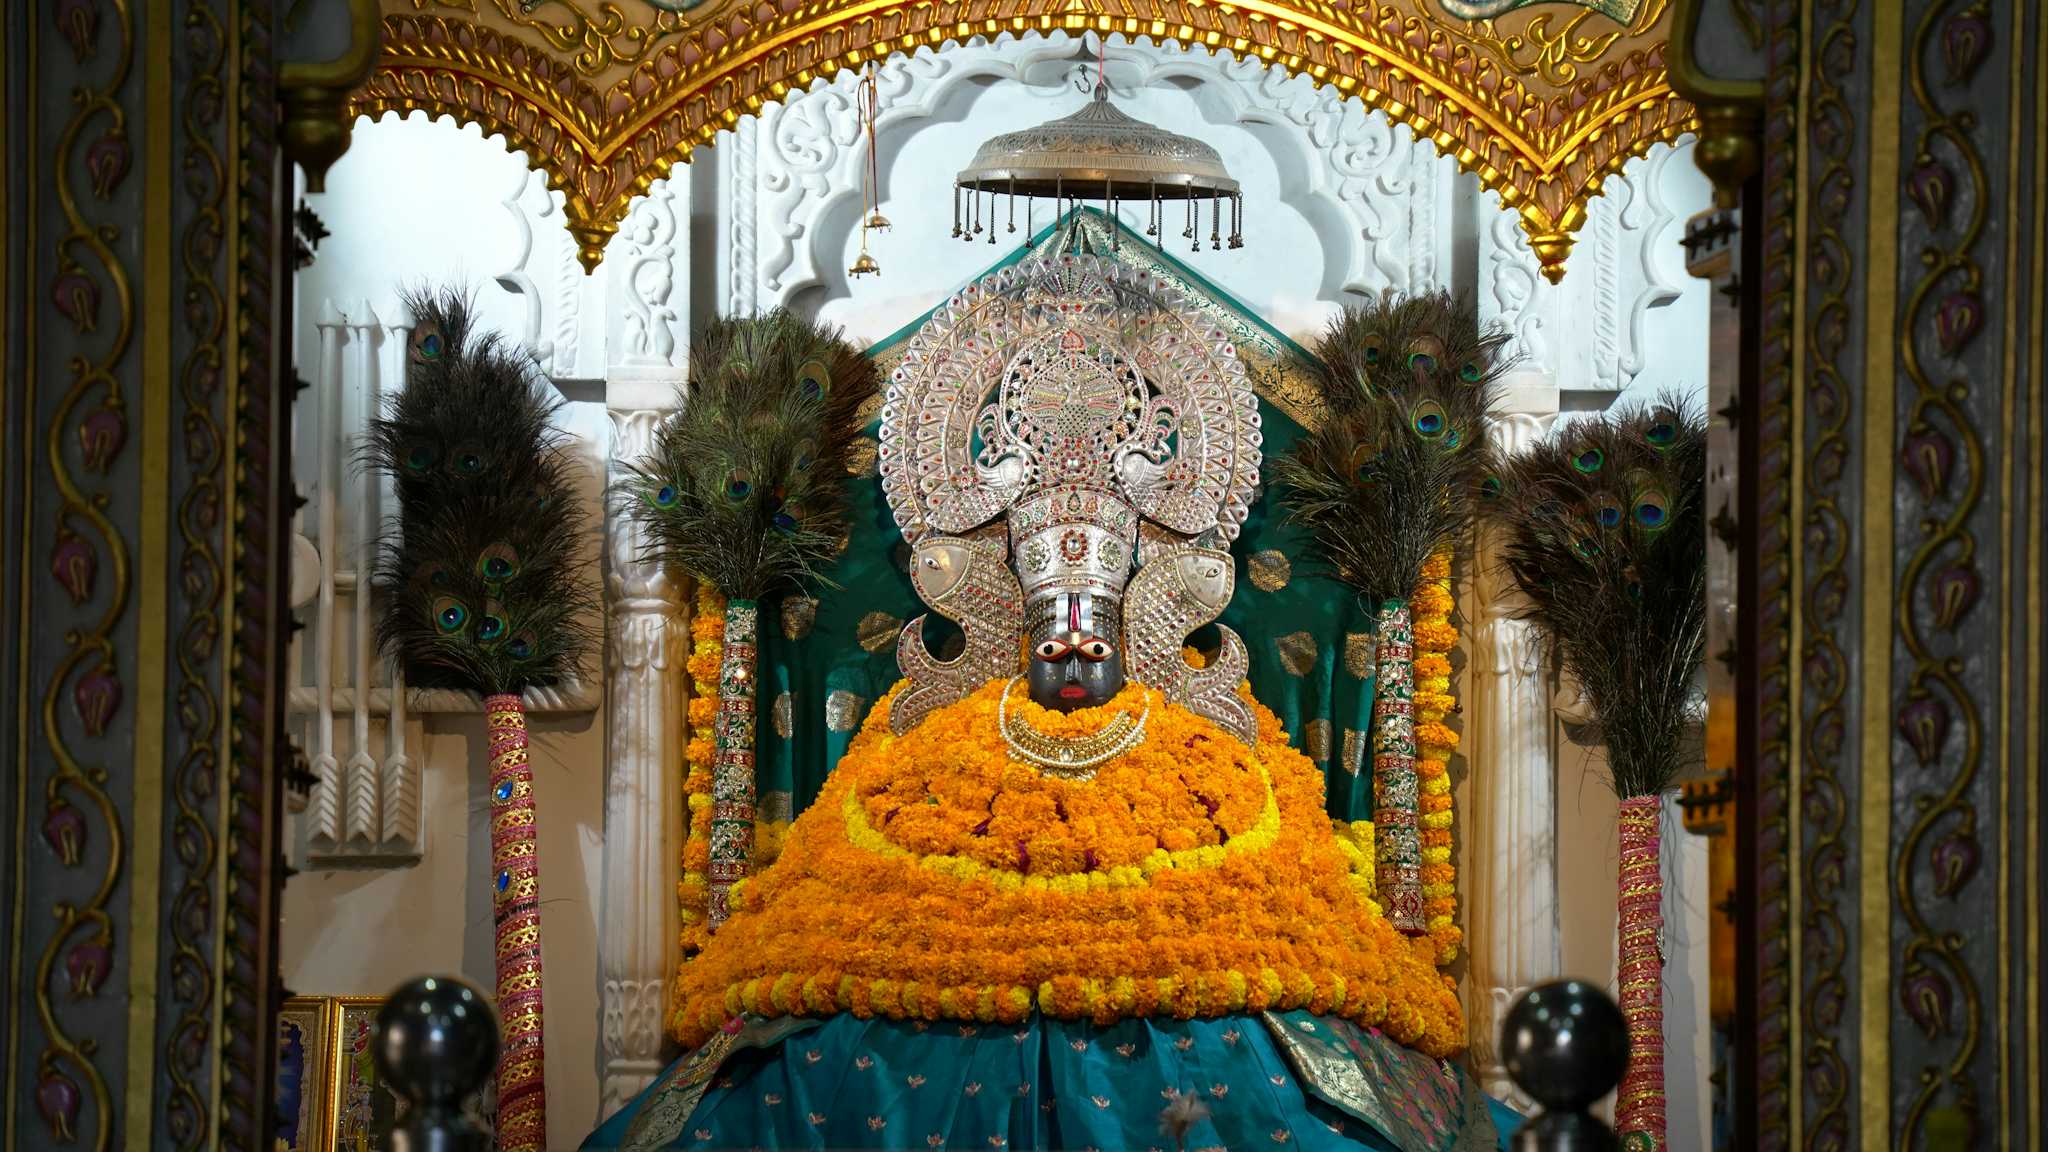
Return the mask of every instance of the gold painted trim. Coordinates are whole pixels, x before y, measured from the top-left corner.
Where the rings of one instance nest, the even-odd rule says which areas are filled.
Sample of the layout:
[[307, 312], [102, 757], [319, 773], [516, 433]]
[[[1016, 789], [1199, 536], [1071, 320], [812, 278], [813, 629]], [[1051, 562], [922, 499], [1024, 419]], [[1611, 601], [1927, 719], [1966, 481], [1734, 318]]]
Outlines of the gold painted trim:
[[[1765, 97], [1765, 82], [1729, 79], [1710, 75], [1698, 66], [1693, 51], [1693, 42], [1705, 6], [1702, 0], [1674, 0], [1666, 62], [1672, 88], [1695, 104], [1717, 103], [1737, 105], [1760, 115]], [[1809, 58], [1809, 46], [1802, 37], [1801, 50], [1803, 91], [1804, 65]], [[1812, 6], [1808, 4], [1803, 15], [1810, 17]], [[1811, 28], [1811, 23], [1802, 23], [1802, 27]]]
[[1858, 1105], [1861, 1148], [1890, 1147], [1890, 979], [1891, 694], [1894, 594], [1893, 515], [1898, 299], [1897, 239], [1899, 210], [1901, 84], [1894, 81], [1903, 68], [1903, 11], [1901, 5], [1879, 0], [1873, 6], [1871, 67], [1873, 77], [1867, 172], [1869, 186], [1865, 320], [1862, 575], [1860, 732], [1859, 985]]
[[[21, 1027], [23, 939], [28, 830], [29, 733], [31, 729], [28, 688], [31, 581], [23, 578], [18, 591], [17, 636], [22, 639], [15, 657], [17, 686], [15, 771], [14, 887], [9, 935], [8, 1006], [5, 1101], [0, 1107], [6, 1121], [0, 1131], [0, 1143], [7, 1152], [15, 1152], [18, 1121]], [[19, 464], [21, 525], [16, 554], [24, 577], [29, 570], [34, 499], [35, 442], [30, 432], [36, 392], [34, 365], [35, 321], [31, 294], [22, 303], [22, 385], [19, 398], [23, 445]], [[21, 151], [27, 207], [20, 215], [0, 210], [0, 233], [12, 237], [19, 227], [22, 235], [23, 284], [36, 282], [34, 234], [30, 222], [37, 219], [38, 162], [36, 116], [24, 117], [26, 145]], [[37, 92], [38, 76], [37, 48], [39, 20], [20, 21], [26, 29], [26, 92]], [[4, 49], [17, 21], [0, 19], [0, 60], [8, 59]], [[12, 312], [0, 314], [0, 349], [12, 330]], [[6, 296], [8, 264], [0, 264], [0, 296], [11, 308], [15, 302]], [[10, 208], [6, 193], [12, 182], [0, 180], [0, 204]], [[0, 114], [0, 139], [4, 139], [10, 118]]]
[[[1791, 359], [1787, 392], [1791, 411], [1785, 535], [1790, 568], [1786, 585], [1787, 661], [1792, 671], [1786, 678], [1786, 861], [1787, 1023], [1788, 1067], [1798, 1067], [1804, 1048], [1803, 876], [1804, 809], [1802, 788], [1804, 680], [1798, 671], [1804, 658], [1805, 554], [1804, 550], [1806, 409], [1805, 397], [1809, 294], [1807, 253], [1811, 227], [1808, 185], [1812, 169], [1811, 150], [1803, 143], [1811, 139], [1811, 36], [1800, 36], [1795, 112], [1796, 139], [1802, 143], [1794, 149], [1794, 243], [1790, 262], [1792, 274]], [[1785, 1092], [1790, 1148], [1804, 1150], [1804, 1090], [1796, 1080]], [[1800, 19], [1801, 28], [1814, 28], [1814, 0], [1802, 0]], [[1675, 21], [1682, 21], [1698, 0], [1679, 0]], [[1758, 611], [1762, 605], [1744, 605], [1739, 610]], [[1739, 942], [1755, 948], [1760, 942]]]
[[[2031, 314], [2028, 377], [2032, 429], [2027, 505], [2035, 524], [2028, 532], [2026, 599], [2027, 631], [2026, 672], [2029, 694], [2038, 702], [2043, 673], [2043, 587], [2048, 578], [2043, 569], [2043, 534], [2040, 526], [2044, 495], [2044, 451], [2048, 451], [2048, 418], [2044, 418], [2044, 406], [2048, 406], [2048, 387], [2043, 378], [2044, 291], [2048, 291], [2048, 162], [2036, 154], [2034, 166], [2033, 251], [2031, 265]], [[2042, 719], [2039, 707], [2027, 707], [2025, 808], [2027, 835], [2025, 877], [2026, 965], [2026, 1149], [2042, 1149], [2042, 1068], [2037, 1065], [2043, 1051], [2041, 981], [2041, 812]], [[2036, 31], [2035, 129], [2048, 124], [2048, 19], [2041, 19]], [[2023, 51], [2020, 41], [2013, 48], [2016, 57]], [[2018, 334], [2008, 329], [2009, 341]]]
[[[467, 4], [385, 0], [384, 43], [375, 74], [354, 96], [351, 111], [372, 117], [421, 110], [480, 126], [526, 154], [565, 198], [565, 217], [585, 268], [593, 270], [634, 199], [741, 117], [818, 80], [867, 62], [970, 39], [1092, 30], [1257, 60], [1338, 88], [1434, 143], [1519, 213], [1547, 279], [1559, 280], [1587, 203], [1626, 161], [1699, 126], [1693, 107], [1668, 84], [1658, 21], [1606, 55], [1575, 84], [1531, 83], [1486, 55], [1486, 37], [1420, 3], [1376, 0], [1341, 8], [1324, 0], [1127, 0], [1124, 15], [1105, 14], [1093, 0], [999, 0], [984, 10], [976, 0], [811, 0], [715, 23], [707, 17], [625, 26], [614, 8], [601, 21], [570, 0], [561, 25], [513, 14], [506, 1]], [[638, 51], [622, 57], [617, 39], [633, 41]]]
[[[241, 463], [240, 404], [245, 380], [241, 297], [245, 236], [242, 220], [244, 156], [240, 100], [232, 97], [242, 88], [244, 15], [235, 5], [224, 5], [221, 13], [224, 36], [223, 76], [228, 77], [224, 138], [234, 150], [235, 162], [226, 170], [223, 221], [226, 231], [222, 390], [222, 573], [217, 610], [226, 639], [240, 636], [235, 593], [240, 577], [238, 525]], [[227, 980], [231, 962], [228, 916], [230, 905], [231, 820], [236, 801], [232, 796], [236, 758], [234, 640], [219, 644], [219, 748], [216, 758], [216, 815], [212, 941], [212, 1037], [208, 1142], [218, 1138], [225, 1078]], [[285, 343], [290, 336], [274, 333], [271, 338]]]
[[[1998, 767], [1998, 883], [1996, 889], [1996, 1006], [1997, 1125], [2001, 1147], [2010, 1147], [2014, 1121], [2011, 1047], [2012, 977], [2010, 957], [2012, 813], [2012, 683], [2013, 629], [1999, 628]], [[2003, 373], [2000, 429], [2015, 428], [2019, 328], [2017, 278], [2020, 274], [2020, 228], [2007, 227], [2004, 305]], [[2013, 212], [2019, 204], [2021, 158], [2026, 155], [2023, 121], [2025, 15], [2029, 4], [2013, 5], [2010, 74], [2008, 176], [2005, 202]], [[2015, 445], [2009, 442], [2000, 453], [1999, 546], [1999, 612], [2009, 613], [2013, 600], [2014, 518], [2013, 514]]]
[[127, 1057], [124, 1147], [145, 1149], [153, 1144], [162, 842], [165, 759], [165, 690], [168, 658], [167, 589], [170, 472], [170, 402], [172, 390], [171, 203], [173, 36], [170, 3], [149, 4], [144, 28], [145, 78], [144, 196], [142, 230], [143, 346], [141, 396], [141, 466], [138, 489], [136, 692], [131, 817]]

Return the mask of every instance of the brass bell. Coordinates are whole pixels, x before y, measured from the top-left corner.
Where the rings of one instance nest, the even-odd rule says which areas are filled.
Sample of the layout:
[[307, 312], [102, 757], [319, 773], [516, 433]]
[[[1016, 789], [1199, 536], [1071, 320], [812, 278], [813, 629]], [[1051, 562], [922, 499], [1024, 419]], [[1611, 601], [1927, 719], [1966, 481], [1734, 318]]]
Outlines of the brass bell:
[[869, 216], [864, 227], [871, 230], [888, 230], [891, 226], [890, 221], [877, 211]]
[[863, 250], [849, 269], [849, 274], [855, 278], [868, 274], [879, 274], [880, 270], [879, 265], [867, 251]]

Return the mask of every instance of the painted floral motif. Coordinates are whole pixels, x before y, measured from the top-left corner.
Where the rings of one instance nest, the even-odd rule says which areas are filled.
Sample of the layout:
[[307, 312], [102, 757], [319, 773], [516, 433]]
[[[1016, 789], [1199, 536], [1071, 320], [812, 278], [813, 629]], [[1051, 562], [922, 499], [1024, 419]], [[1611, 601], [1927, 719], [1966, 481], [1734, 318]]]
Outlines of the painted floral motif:
[[76, 533], [65, 531], [60, 533], [56, 546], [51, 552], [50, 567], [52, 575], [66, 591], [74, 606], [81, 606], [91, 597], [96, 575], [96, 553], [86, 539]]
[[122, 686], [111, 665], [102, 664], [75, 684], [73, 691], [74, 706], [87, 735], [95, 737], [102, 735], [121, 703], [123, 694]]
[[87, 148], [85, 162], [93, 193], [100, 200], [107, 200], [125, 179], [131, 163], [131, 151], [125, 132], [117, 130], [103, 135]]
[[92, 411], [81, 420], [78, 432], [82, 461], [89, 471], [105, 474], [125, 443], [127, 428], [125, 418], [120, 408], [112, 406], [103, 406]]
[[57, 800], [47, 811], [41, 827], [42, 834], [46, 842], [66, 867], [77, 867], [85, 846], [87, 835], [86, 824], [77, 807]]
[[50, 290], [52, 302], [57, 311], [72, 323], [78, 334], [92, 333], [97, 325], [100, 302], [100, 291], [96, 281], [76, 269], [60, 273], [51, 283]]
[[95, 996], [109, 973], [112, 961], [110, 950], [103, 942], [89, 940], [73, 946], [66, 955], [65, 966], [72, 996], [76, 999], [91, 999]]

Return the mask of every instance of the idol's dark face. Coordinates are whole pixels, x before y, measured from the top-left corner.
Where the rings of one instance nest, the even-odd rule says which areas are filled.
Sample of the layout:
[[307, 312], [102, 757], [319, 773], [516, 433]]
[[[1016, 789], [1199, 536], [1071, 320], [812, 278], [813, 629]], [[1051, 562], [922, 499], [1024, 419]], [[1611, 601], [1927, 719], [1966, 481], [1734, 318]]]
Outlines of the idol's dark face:
[[1109, 639], [1085, 631], [1060, 631], [1044, 637], [1033, 646], [1028, 675], [1031, 698], [1045, 708], [1066, 712], [1105, 704], [1121, 690], [1125, 680], [1119, 647]]

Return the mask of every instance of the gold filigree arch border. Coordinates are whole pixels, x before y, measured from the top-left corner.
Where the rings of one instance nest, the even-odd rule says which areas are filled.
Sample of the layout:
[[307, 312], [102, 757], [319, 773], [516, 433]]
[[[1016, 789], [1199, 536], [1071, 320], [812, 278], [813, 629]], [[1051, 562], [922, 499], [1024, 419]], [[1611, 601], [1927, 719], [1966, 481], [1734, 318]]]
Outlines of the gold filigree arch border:
[[1666, 0], [1646, 0], [1630, 24], [1587, 31], [1588, 12], [1554, 29], [1546, 18], [1462, 21], [1435, 11], [1432, 0], [1334, 2], [1242, 0], [717, 0], [684, 14], [655, 9], [644, 0], [546, 0], [531, 13], [519, 0], [387, 0], [377, 69], [351, 99], [350, 111], [373, 116], [422, 110], [498, 133], [530, 159], [565, 196], [565, 216], [586, 270], [594, 270], [636, 197], [741, 117], [814, 82], [893, 54], [985, 37], [1092, 31], [1235, 54], [1330, 84], [1431, 140], [1517, 213], [1547, 278], [1557, 282], [1590, 199], [1627, 160], [1698, 127], [1694, 107], [1671, 88], [1663, 57], [1669, 21]]

